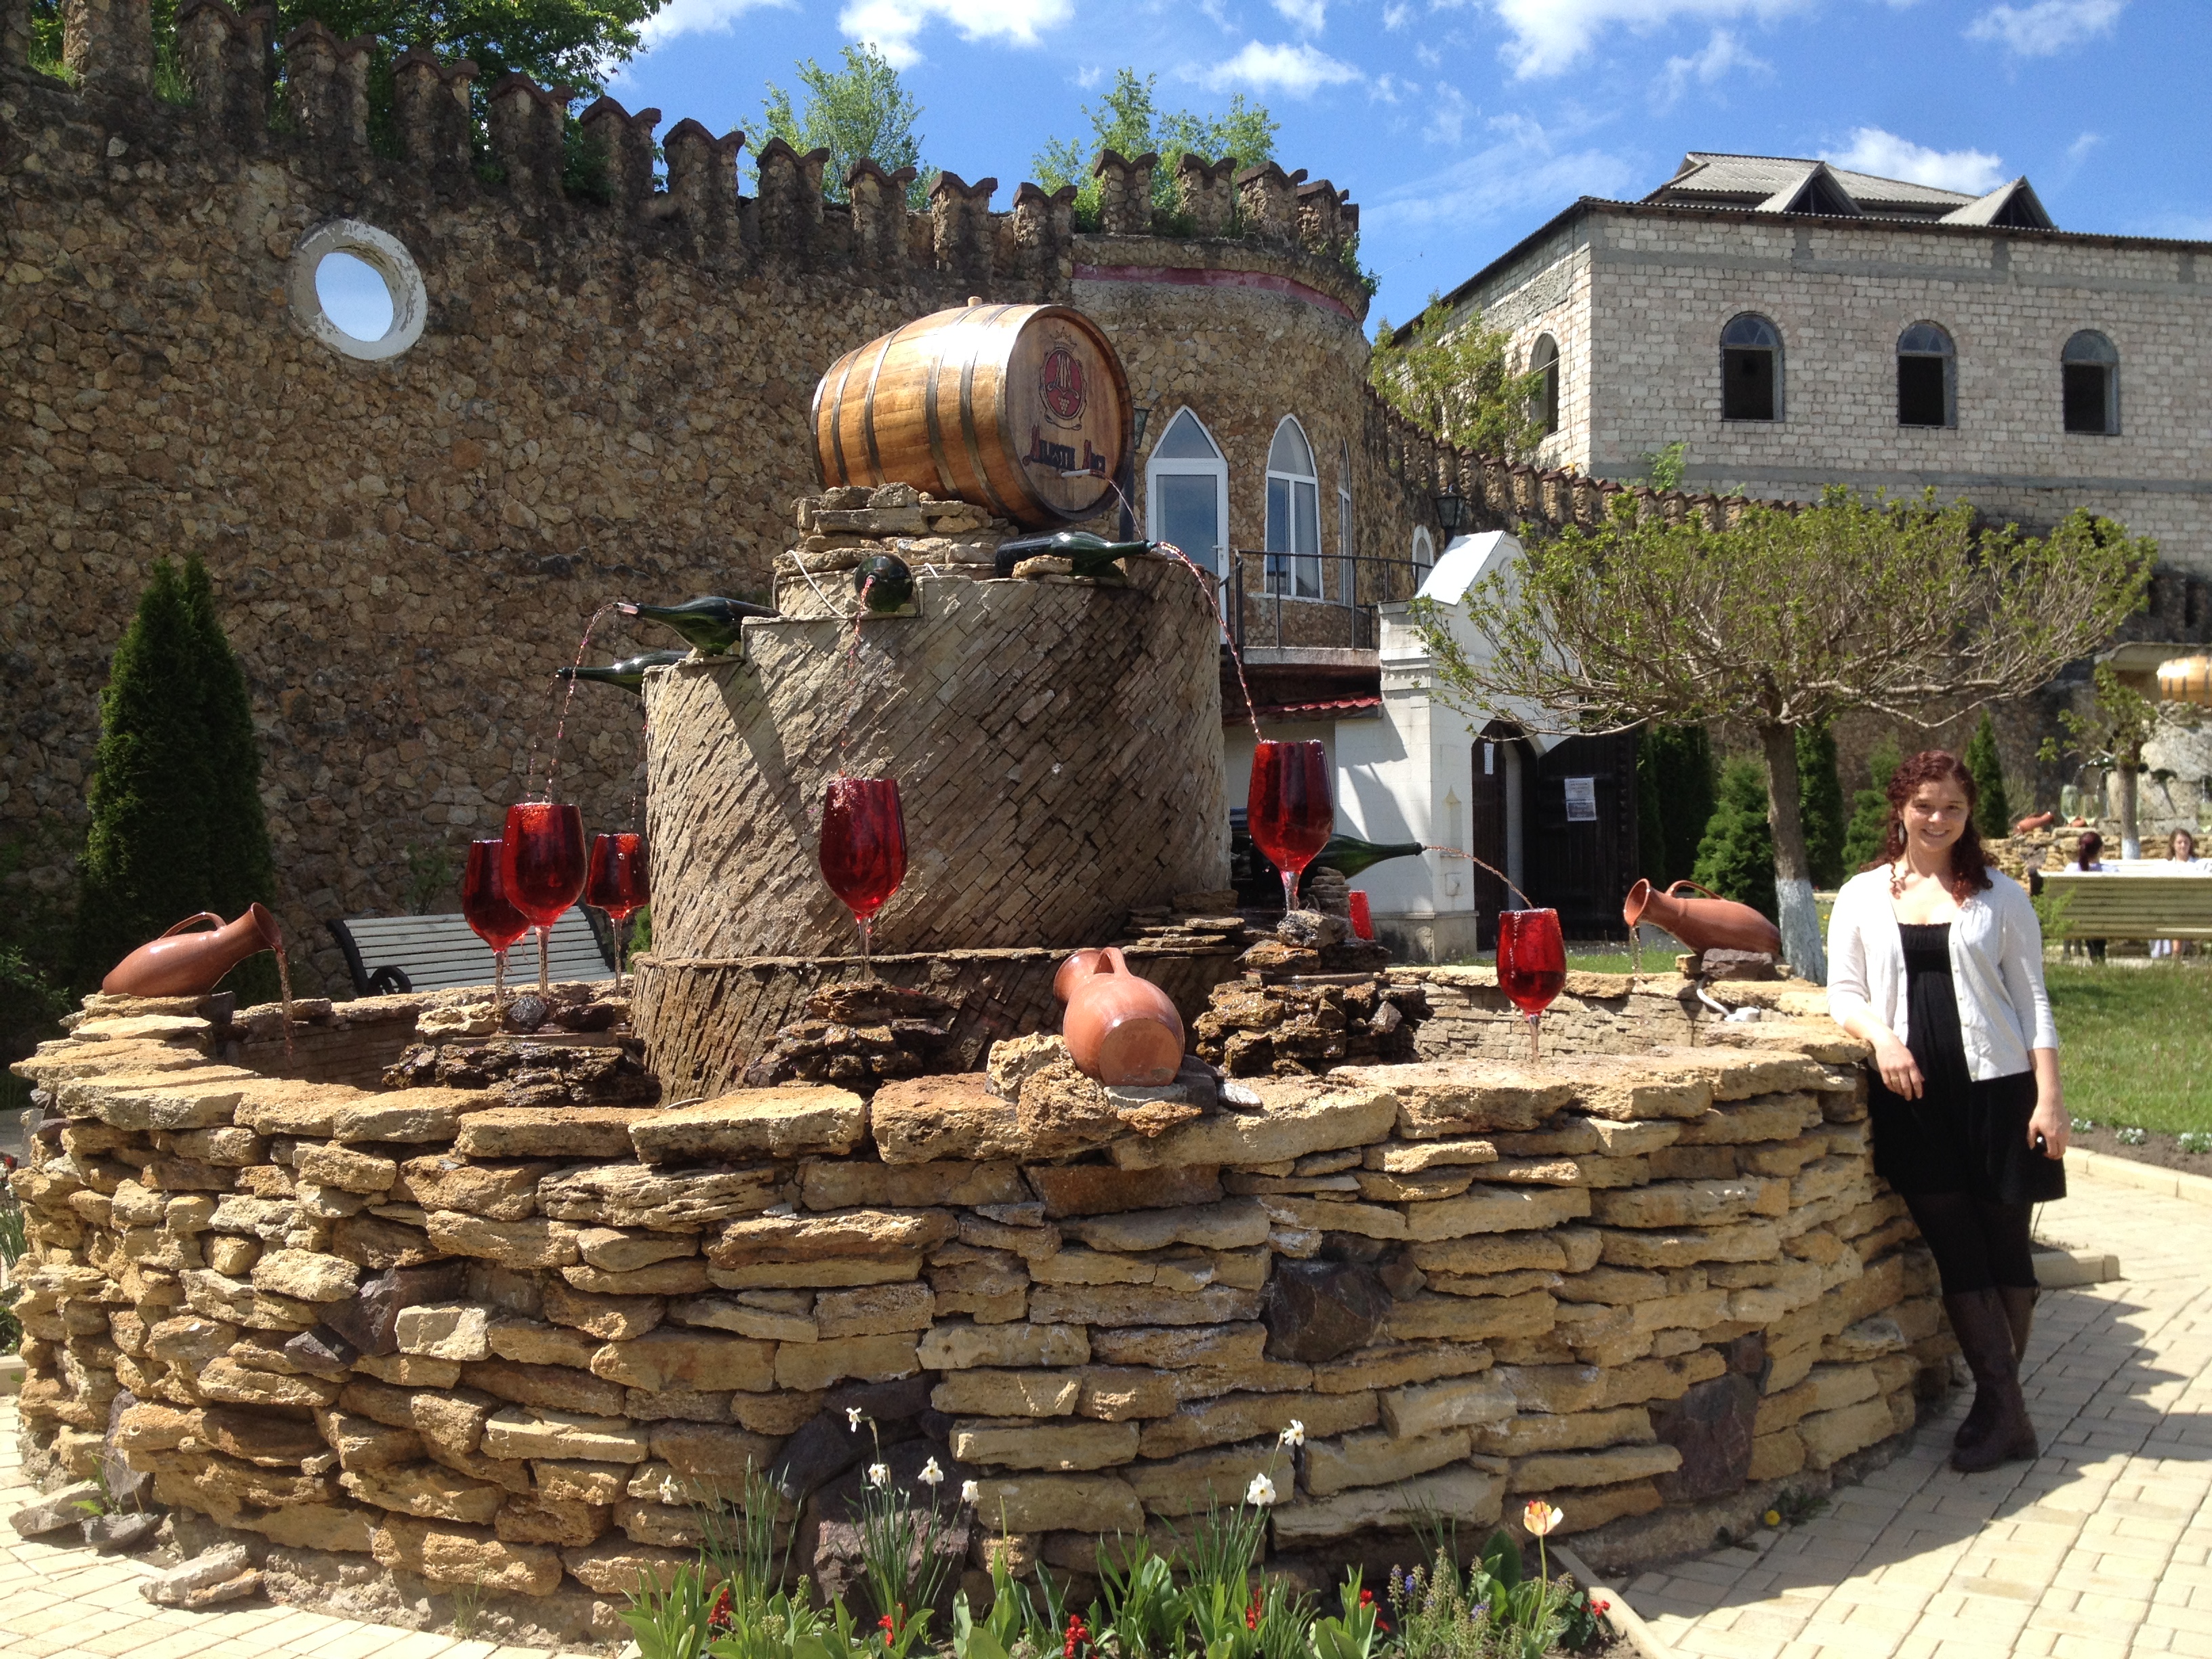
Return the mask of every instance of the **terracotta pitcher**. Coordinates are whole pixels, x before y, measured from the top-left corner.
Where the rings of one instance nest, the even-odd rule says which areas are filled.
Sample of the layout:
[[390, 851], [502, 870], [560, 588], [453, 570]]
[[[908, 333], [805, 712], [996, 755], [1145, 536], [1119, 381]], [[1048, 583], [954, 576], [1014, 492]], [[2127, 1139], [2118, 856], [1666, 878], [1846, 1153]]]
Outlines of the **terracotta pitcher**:
[[1120, 949], [1079, 951], [1065, 962], [1055, 975], [1054, 990], [1066, 1002], [1061, 1030], [1076, 1065], [1086, 1075], [1104, 1084], [1153, 1086], [1173, 1083], [1180, 1070], [1185, 1047], [1185, 1028], [1172, 1000], [1158, 987], [1131, 972]]
[[[257, 901], [240, 917], [227, 924], [214, 912], [203, 912], [178, 922], [158, 938], [138, 947], [106, 975], [100, 988], [108, 994], [157, 997], [198, 996], [210, 992], [228, 970], [247, 957], [264, 949], [283, 953], [283, 938], [274, 915]], [[211, 930], [196, 931], [204, 924], [213, 924]]]
[[[1639, 879], [1630, 890], [1623, 905], [1624, 921], [1632, 930], [1642, 921], [1662, 928], [1695, 952], [1714, 948], [1765, 952], [1779, 957], [1783, 949], [1780, 933], [1773, 923], [1749, 905], [1722, 898], [1692, 881], [1678, 881], [1663, 892], [1655, 890], [1647, 879]], [[1702, 898], [1677, 896], [1678, 890], [1687, 887], [1706, 896]]]

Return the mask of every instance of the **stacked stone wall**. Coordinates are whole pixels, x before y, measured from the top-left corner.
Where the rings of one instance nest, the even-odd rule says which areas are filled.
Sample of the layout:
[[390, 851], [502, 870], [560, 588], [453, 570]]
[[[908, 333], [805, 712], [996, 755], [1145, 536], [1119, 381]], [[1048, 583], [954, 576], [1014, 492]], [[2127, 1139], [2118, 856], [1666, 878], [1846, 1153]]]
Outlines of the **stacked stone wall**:
[[865, 1412], [908, 1482], [926, 1454], [976, 1495], [955, 1516], [952, 1547], [1087, 1578], [1100, 1534], [1164, 1526], [1270, 1476], [1269, 1551], [1284, 1569], [1333, 1577], [1345, 1559], [1403, 1559], [1425, 1515], [1486, 1528], [1528, 1497], [1549, 1497], [1589, 1546], [1618, 1558], [1707, 1542], [1717, 1504], [1766, 1504], [1789, 1481], [1821, 1483], [1904, 1431], [1948, 1364], [1932, 1265], [1869, 1168], [1859, 1045], [1788, 1017], [1711, 1032], [1741, 1044], [1550, 1058], [1540, 1069], [1458, 1057], [1239, 1084], [1188, 1071], [1176, 1091], [1104, 1091], [1073, 1072], [1054, 1038], [1000, 1044], [986, 1073], [892, 1082], [869, 1101], [823, 1085], [743, 1091], [701, 1105], [514, 1104], [514, 1086], [360, 1089], [270, 1077], [204, 1056], [206, 1021], [106, 1007], [21, 1067], [55, 1109], [15, 1188], [27, 1208], [23, 1417], [30, 1468], [56, 1483], [115, 1453], [160, 1501], [246, 1540], [273, 1593], [423, 1625], [475, 1597], [480, 1629], [514, 1639], [615, 1638], [623, 1595], [692, 1555], [706, 1504], [770, 1471], [818, 1584], [848, 1583], [842, 1506], [869, 1444], [845, 1413]]

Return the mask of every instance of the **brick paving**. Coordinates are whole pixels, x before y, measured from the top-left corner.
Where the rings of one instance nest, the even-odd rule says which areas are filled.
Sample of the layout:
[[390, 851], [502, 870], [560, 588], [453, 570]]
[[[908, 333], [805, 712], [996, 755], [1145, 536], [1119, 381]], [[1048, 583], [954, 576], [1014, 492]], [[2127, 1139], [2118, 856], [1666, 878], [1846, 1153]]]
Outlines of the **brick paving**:
[[2076, 1174], [2070, 1199], [2044, 1209], [2039, 1237], [2118, 1255], [2123, 1280], [2043, 1296], [2027, 1362], [2026, 1390], [2045, 1450], [2039, 1461], [1968, 1477], [1948, 1470], [1944, 1460], [1966, 1392], [1922, 1427], [1915, 1447], [1801, 1526], [1763, 1531], [1745, 1546], [1644, 1573], [1624, 1588], [1630, 1602], [1683, 1659], [1990, 1659], [2010, 1655], [2105, 1659], [2152, 1653], [2212, 1656], [2212, 1209]]

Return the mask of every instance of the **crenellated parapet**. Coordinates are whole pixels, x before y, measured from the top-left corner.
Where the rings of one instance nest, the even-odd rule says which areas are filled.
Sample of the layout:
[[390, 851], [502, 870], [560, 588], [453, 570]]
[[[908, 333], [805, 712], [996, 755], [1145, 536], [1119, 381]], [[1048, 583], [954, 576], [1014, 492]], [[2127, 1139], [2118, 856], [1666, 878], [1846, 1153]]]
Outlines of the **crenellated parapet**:
[[1073, 276], [1073, 212], [1078, 191], [1069, 185], [1050, 193], [1027, 181], [1017, 188], [1011, 220], [1016, 273], [1025, 277], [1059, 283]]
[[1150, 234], [1152, 225], [1153, 173], [1160, 158], [1152, 151], [1130, 160], [1109, 147], [1102, 152], [1094, 165], [1093, 176], [1099, 181], [1101, 230], [1107, 234], [1135, 235]]
[[1278, 164], [1270, 161], [1242, 170], [1236, 176], [1241, 215], [1249, 234], [1263, 241], [1289, 242], [1297, 240], [1297, 187], [1308, 178], [1304, 169], [1286, 174]]
[[763, 252], [803, 260], [815, 251], [823, 236], [823, 179], [831, 152], [823, 148], [800, 154], [781, 137], [773, 137], [759, 150], [757, 161], [758, 190], [756, 210], [759, 243]]
[[1358, 210], [1346, 192], [1338, 191], [1328, 179], [1305, 183], [1297, 187], [1295, 198], [1297, 240], [1309, 249], [1322, 252], [1340, 247], [1358, 236]]
[[562, 193], [567, 106], [574, 98], [574, 89], [565, 86], [542, 88], [526, 74], [514, 72], [503, 76], [491, 88], [488, 99], [491, 144], [511, 190], [519, 197], [541, 204], [558, 199]]
[[478, 68], [472, 59], [445, 63], [426, 49], [412, 48], [400, 55], [394, 64], [396, 118], [406, 162], [420, 179], [451, 183], [468, 177], [472, 168], [471, 89]]
[[368, 34], [342, 42], [319, 21], [311, 20], [293, 31], [284, 40], [288, 114], [295, 130], [313, 145], [339, 153], [365, 153], [368, 144], [368, 70], [377, 40]]
[[241, 147], [255, 146], [266, 131], [273, 67], [274, 9], [264, 5], [240, 14], [219, 0], [184, 0], [176, 15], [178, 56], [200, 118]]
[[587, 146], [603, 158], [612, 204], [628, 218], [641, 214], [653, 196], [653, 130], [662, 115], [659, 108], [647, 108], [632, 114], [613, 98], [602, 96], [587, 108], [579, 120]]
[[1234, 180], [1237, 167], [1235, 157], [1224, 157], [1211, 164], [1193, 153], [1184, 152], [1176, 165], [1176, 173], [1180, 211], [1190, 222], [1195, 235], [1212, 238], [1224, 234], [1235, 216], [1237, 200]]
[[970, 186], [956, 173], [940, 172], [931, 187], [930, 200], [934, 231], [934, 251], [937, 264], [942, 271], [964, 279], [979, 281], [990, 276], [997, 242], [989, 210], [990, 200], [999, 184], [995, 178], [984, 178]]
[[733, 131], [718, 139], [697, 121], [686, 118], [670, 130], [662, 144], [668, 162], [668, 203], [671, 212], [699, 245], [708, 249], [728, 250], [738, 242], [736, 186], [738, 155], [746, 141], [743, 131]]
[[88, 93], [97, 95], [143, 94], [151, 88], [153, 57], [151, 15], [148, 0], [63, 0], [64, 62]]
[[890, 270], [904, 265], [908, 257], [907, 189], [917, 176], [916, 168], [905, 166], [889, 174], [873, 160], [863, 159], [848, 169], [846, 182], [851, 214], [853, 255], [856, 264], [871, 270]]

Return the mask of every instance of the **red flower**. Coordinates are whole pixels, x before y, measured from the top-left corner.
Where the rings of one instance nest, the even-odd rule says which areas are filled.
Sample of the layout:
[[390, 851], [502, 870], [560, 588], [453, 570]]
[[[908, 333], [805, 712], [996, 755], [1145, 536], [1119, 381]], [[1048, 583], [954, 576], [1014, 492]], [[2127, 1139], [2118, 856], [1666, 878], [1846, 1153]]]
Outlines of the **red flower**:
[[731, 1592], [726, 1583], [721, 1589], [710, 1613], [709, 1623], [711, 1628], [729, 1629], [733, 1624], [733, 1609]]
[[892, 1615], [886, 1614], [881, 1617], [878, 1621], [879, 1627], [889, 1635], [896, 1636], [896, 1627]]
[[1362, 1589], [1359, 1596], [1359, 1606], [1363, 1608], [1371, 1607], [1374, 1602], [1374, 1596], [1371, 1589]]
[[1079, 1648], [1089, 1642], [1090, 1633], [1081, 1614], [1072, 1613], [1069, 1616], [1063, 1650], [1063, 1659], [1075, 1659]]
[[1248, 1630], [1257, 1630], [1261, 1619], [1261, 1600], [1259, 1595], [1255, 1592], [1245, 1613]]

